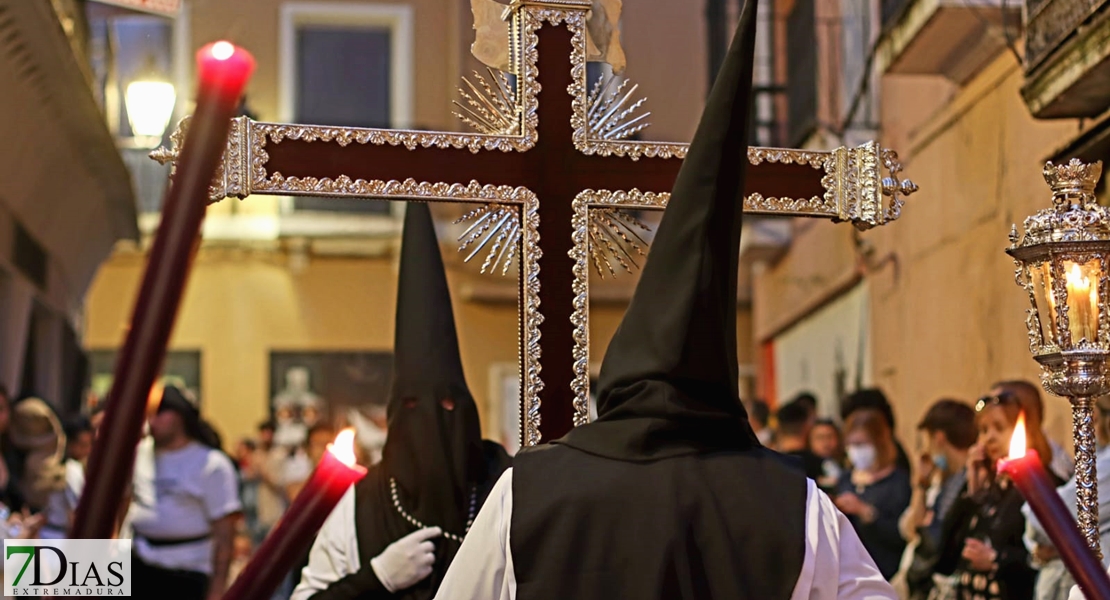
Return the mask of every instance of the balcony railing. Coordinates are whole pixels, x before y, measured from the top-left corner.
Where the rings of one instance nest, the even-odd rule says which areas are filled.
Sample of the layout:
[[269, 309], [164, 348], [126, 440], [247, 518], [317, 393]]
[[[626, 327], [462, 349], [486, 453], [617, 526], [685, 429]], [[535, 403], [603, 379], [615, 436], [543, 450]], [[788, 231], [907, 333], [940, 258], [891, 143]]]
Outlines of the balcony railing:
[[787, 142], [791, 145], [800, 145], [817, 127], [818, 98], [817, 82], [818, 62], [816, 39], [816, 19], [815, 0], [798, 0], [788, 18], [786, 35], [787, 71], [786, 91], [787, 95]]
[[1110, 90], [1105, 83], [1110, 76], [1110, 45], [1106, 41], [1110, 35], [1110, 0], [1026, 0], [1025, 51], [1024, 61], [1025, 79], [1022, 95], [1031, 112], [1038, 118], [1079, 118], [1099, 116], [1110, 102]]
[[1104, 6], [1110, 4], [1110, 0], [1027, 0], [1026, 5], [1027, 20], [1026, 25], [1026, 43], [1025, 62], [1026, 70], [1030, 71], [1038, 67], [1043, 60], [1065, 40], [1077, 32], [1077, 28]]

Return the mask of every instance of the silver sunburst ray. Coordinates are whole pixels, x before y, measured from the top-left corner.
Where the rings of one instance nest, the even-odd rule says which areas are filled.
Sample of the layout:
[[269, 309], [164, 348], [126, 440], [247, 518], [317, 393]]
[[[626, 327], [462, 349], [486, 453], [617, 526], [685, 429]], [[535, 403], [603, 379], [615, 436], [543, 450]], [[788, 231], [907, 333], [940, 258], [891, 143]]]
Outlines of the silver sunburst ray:
[[649, 244], [641, 236], [641, 232], [650, 232], [650, 228], [628, 211], [612, 207], [592, 209], [589, 213], [590, 254], [596, 270], [600, 276], [616, 276], [617, 271], [614, 267], [614, 262], [629, 274], [641, 267], [640, 259], [646, 257]]
[[476, 83], [466, 77], [462, 78], [466, 88], [460, 87], [458, 91], [463, 102], [453, 101], [454, 105], [462, 111], [452, 113], [460, 120], [477, 131], [489, 135], [509, 135], [515, 132], [520, 123], [520, 111], [514, 99], [513, 85], [508, 74], [487, 67], [489, 79], [475, 71], [472, 73]]
[[[469, 211], [455, 222], [469, 225], [458, 239], [460, 252], [469, 252], [464, 259], [467, 263], [485, 251], [486, 255], [481, 268], [482, 274], [500, 269], [503, 276], [507, 274], [516, 257], [521, 239], [520, 213], [514, 207], [497, 204], [487, 204]], [[516, 104], [513, 83], [508, 73], [487, 68], [488, 77], [474, 71], [472, 80], [465, 77], [459, 91], [461, 101], [452, 102], [459, 109], [454, 115], [477, 132], [489, 135], [511, 135], [521, 129], [521, 113]], [[590, 209], [588, 229], [592, 260], [599, 276], [615, 276], [619, 269], [629, 273], [639, 268], [648, 246], [640, 234], [651, 230], [632, 213], [620, 207]], [[650, 112], [641, 111], [647, 98], [633, 99], [638, 88], [626, 79], [603, 75], [594, 85], [588, 95], [587, 120], [591, 138], [612, 141], [628, 139], [648, 127]]]

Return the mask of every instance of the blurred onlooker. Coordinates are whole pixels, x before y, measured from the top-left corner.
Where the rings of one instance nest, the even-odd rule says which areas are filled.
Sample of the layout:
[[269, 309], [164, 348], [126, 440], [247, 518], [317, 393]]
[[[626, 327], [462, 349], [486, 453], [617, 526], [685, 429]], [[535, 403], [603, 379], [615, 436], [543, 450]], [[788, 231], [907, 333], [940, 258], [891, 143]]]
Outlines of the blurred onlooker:
[[912, 546], [912, 559], [904, 573], [910, 600], [923, 600], [928, 598], [934, 587], [934, 568], [940, 554], [944, 520], [967, 484], [966, 467], [968, 450], [976, 442], [978, 434], [975, 422], [975, 413], [969, 405], [956, 400], [943, 399], [933, 403], [917, 427], [925, 435], [910, 506], [901, 518], [902, 535]]
[[[1035, 565], [1041, 567], [1037, 579], [1035, 595], [1036, 600], [1067, 600], [1071, 587], [1076, 584], [1027, 503], [1022, 510], [1028, 524], [1026, 535], [1027, 546], [1031, 546]], [[1096, 460], [1096, 470], [1098, 474], [1097, 490], [1099, 494], [1099, 528], [1104, 560], [1110, 560], [1106, 552], [1110, 550], [1110, 398], [1102, 397], [1096, 404], [1096, 435], [1099, 448]], [[1057, 492], [1074, 517], [1077, 513], [1077, 486], [1074, 478], [1058, 488]]]
[[863, 544], [885, 578], [889, 580], [896, 574], [906, 544], [899, 530], [899, 519], [909, 504], [911, 495], [909, 472], [897, 466], [895, 445], [891, 429], [880, 411], [872, 409], [858, 409], [852, 412], [845, 426], [845, 440], [852, 469], [842, 477], [834, 500], [836, 505], [849, 519]]
[[[303, 443], [288, 460], [285, 470], [286, 494], [291, 500], [296, 497], [307, 482], [316, 466], [324, 456], [328, 446], [336, 436], [335, 431], [330, 425], [319, 423], [310, 428]], [[309, 554], [313, 543], [307, 543], [302, 559], [296, 564], [274, 598], [288, 598], [299, 580], [302, 571], [309, 561]]]
[[836, 423], [829, 419], [819, 419], [814, 425], [810, 432], [809, 441], [809, 449], [822, 460], [822, 476], [816, 480], [819, 487], [827, 493], [832, 494], [835, 490], [842, 475], [845, 462], [845, 454], [841, 432]]
[[239, 472], [240, 492], [240, 497], [243, 508], [244, 523], [248, 532], [257, 530], [258, 513], [258, 490], [260, 483], [260, 475], [258, 467], [255, 463], [255, 459], [257, 451], [257, 445], [253, 440], [244, 438], [237, 445], [234, 458]]
[[810, 430], [816, 422], [818, 418], [818, 402], [816, 396], [809, 392], [803, 392], [796, 395], [790, 402], [799, 404], [806, 408], [809, 418], [806, 430], [807, 437]]
[[769, 427], [770, 415], [770, 409], [768, 404], [762, 400], [757, 399], [749, 402], [747, 409], [750, 424], [757, 437], [761, 444], [768, 447], [772, 446], [774, 439], [774, 431]]
[[165, 386], [156, 412], [148, 421], [150, 433], [139, 445], [133, 474], [132, 497], [128, 517], [133, 534], [132, 575], [134, 596], [142, 598], [156, 598], [168, 589], [174, 590], [173, 598], [202, 600], [222, 596], [227, 585], [236, 524], [241, 508], [235, 469], [226, 454], [210, 447], [195, 403], [176, 387]]
[[94, 439], [98, 434], [105, 415], [105, 403], [100, 403], [92, 408], [89, 414], [89, 419], [93, 432]]
[[87, 417], [79, 415], [68, 421], [65, 427], [65, 432], [67, 443], [67, 459], [74, 461], [83, 467], [87, 464], [88, 458], [91, 454], [94, 432], [91, 420]]
[[1050, 472], [1056, 476], [1060, 482], [1069, 481], [1074, 475], [1074, 461], [1072, 457], [1059, 443], [1048, 437], [1044, 430], [1044, 404], [1039, 388], [1031, 382], [1023, 380], [1012, 380], [995, 383], [992, 387], [991, 394], [996, 396], [1003, 393], [1007, 393], [1015, 395], [1021, 403], [1022, 407], [1025, 412], [1027, 432], [1035, 432], [1045, 441], [1036, 448], [1041, 455], [1048, 462]]
[[[841, 404], [841, 418], [846, 424], [855, 411], [863, 409], [870, 409], [878, 411], [884, 419], [888, 428], [892, 431], [897, 431], [893, 411], [888, 399], [881, 390], [873, 388], [859, 390], [845, 397]], [[908, 473], [912, 470], [908, 456], [900, 442], [895, 437], [894, 442], [896, 454], [896, 464]]]
[[297, 496], [326, 452], [328, 445], [334, 440], [336, 433], [330, 425], [318, 424], [310, 428], [301, 447], [294, 451], [293, 455], [289, 457], [285, 469], [285, 477], [286, 495], [291, 500]]
[[233, 551], [231, 564], [229, 568], [229, 574], [228, 578], [229, 582], [234, 582], [238, 576], [249, 562], [253, 552], [253, 548], [251, 539], [248, 533], [245, 532], [236, 534], [233, 545]]
[[981, 398], [976, 405], [977, 442], [968, 451], [966, 492], [956, 501], [943, 525], [941, 549], [935, 568], [938, 574], [954, 576], [957, 596], [961, 598], [981, 598], [985, 600], [1031, 600], [1033, 593], [1036, 573], [1029, 565], [1029, 553], [1022, 539], [1026, 521], [1020, 510], [1025, 500], [1007, 476], [996, 475], [995, 464], [1009, 454], [1009, 445], [1023, 404], [1012, 394], [1000, 394]]
[[65, 462], [66, 440], [59, 418], [52, 407], [40, 398], [28, 397], [13, 404], [11, 410], [10, 441], [19, 458], [13, 470], [17, 485], [26, 507], [35, 512], [43, 511], [52, 495], [65, 489], [66, 475]]
[[807, 478], [817, 481], [823, 474], [823, 460], [809, 449], [807, 436], [809, 428], [810, 413], [803, 402], [793, 401], [779, 408], [777, 415], [778, 429], [776, 439], [776, 449], [781, 453], [798, 458]]
[[14, 513], [18, 513], [22, 510], [24, 502], [17, 483], [18, 466], [19, 460], [16, 450], [12, 444], [10, 431], [11, 417], [10, 397], [6, 388], [0, 384], [0, 460], [0, 503]]
[[287, 503], [283, 478], [285, 463], [288, 457], [288, 451], [274, 444], [275, 425], [271, 420], [260, 424], [258, 431], [258, 442], [254, 464], [257, 469], [259, 480], [257, 499], [257, 515], [255, 529], [251, 531], [253, 545], [257, 547], [284, 513]]
[[88, 457], [91, 453], [93, 430], [91, 423], [87, 417], [80, 415], [66, 422], [65, 428], [67, 455], [65, 463], [65, 489], [52, 494], [48, 502], [44, 515], [46, 522], [41, 531], [41, 537], [45, 539], [64, 539], [72, 523], [72, 518], [85, 482], [85, 470]]

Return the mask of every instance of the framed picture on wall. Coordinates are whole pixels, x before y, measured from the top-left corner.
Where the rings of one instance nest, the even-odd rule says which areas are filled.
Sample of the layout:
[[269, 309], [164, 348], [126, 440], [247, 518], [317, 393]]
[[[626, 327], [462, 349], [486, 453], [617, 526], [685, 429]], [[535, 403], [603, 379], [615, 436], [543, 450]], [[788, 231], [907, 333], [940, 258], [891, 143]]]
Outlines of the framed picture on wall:
[[[163, 385], [173, 385], [188, 391], [197, 401], [199, 407], [203, 401], [201, 390], [201, 350], [174, 350], [167, 353], [160, 381]], [[112, 384], [118, 351], [114, 349], [93, 349], [88, 352], [89, 362], [90, 384], [88, 403], [90, 407], [105, 401]]]
[[393, 358], [392, 352], [358, 351], [271, 351], [270, 356], [270, 410], [276, 426], [275, 443], [292, 447], [300, 443], [312, 425], [322, 422], [346, 426], [364, 419], [381, 428], [385, 427], [385, 408], [388, 398]]

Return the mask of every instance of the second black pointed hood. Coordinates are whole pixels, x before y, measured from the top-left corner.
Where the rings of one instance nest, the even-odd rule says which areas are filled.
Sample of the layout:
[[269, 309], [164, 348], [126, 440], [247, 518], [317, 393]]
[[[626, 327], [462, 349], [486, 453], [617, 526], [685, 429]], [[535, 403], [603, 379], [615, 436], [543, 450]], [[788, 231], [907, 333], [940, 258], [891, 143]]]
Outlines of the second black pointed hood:
[[382, 467], [399, 488], [400, 500], [415, 517], [426, 523], [437, 525], [452, 533], [463, 535], [468, 516], [468, 503], [475, 485], [484, 482], [488, 475], [484, 466], [479, 414], [464, 375], [443, 259], [428, 206], [421, 202], [410, 202], [406, 208], [400, 264], [395, 329], [393, 377], [387, 412], [388, 420], [387, 440], [383, 448]]
[[698, 452], [759, 448], [738, 395], [736, 300], [743, 193], [745, 187], [757, 0], [745, 1], [737, 32], [710, 94], [697, 131], [678, 176], [633, 299], [605, 355], [600, 374], [597, 420], [555, 441], [591, 453], [620, 460], [645, 461]]

